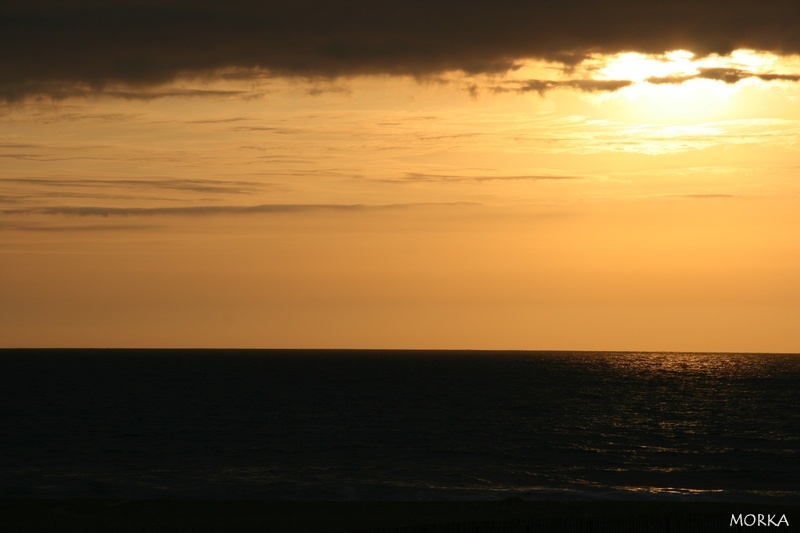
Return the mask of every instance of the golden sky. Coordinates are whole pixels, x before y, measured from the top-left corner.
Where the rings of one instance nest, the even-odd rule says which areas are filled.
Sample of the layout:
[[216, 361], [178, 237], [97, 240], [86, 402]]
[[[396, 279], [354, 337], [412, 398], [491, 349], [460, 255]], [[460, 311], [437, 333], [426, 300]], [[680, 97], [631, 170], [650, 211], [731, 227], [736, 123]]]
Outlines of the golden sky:
[[0, 340], [2, 347], [136, 347], [393, 348], [800, 352], [800, 182], [800, 56], [785, 51], [660, 49], [648, 42], [637, 52], [626, 46], [587, 53], [574, 60], [546, 56], [515, 57], [513, 66], [469, 69], [461, 65], [423, 65], [418, 72], [350, 66], [330, 75], [280, 71], [276, 66], [233, 65], [145, 80], [111, 76], [101, 82], [79, 72], [47, 78], [36, 69], [0, 87]]

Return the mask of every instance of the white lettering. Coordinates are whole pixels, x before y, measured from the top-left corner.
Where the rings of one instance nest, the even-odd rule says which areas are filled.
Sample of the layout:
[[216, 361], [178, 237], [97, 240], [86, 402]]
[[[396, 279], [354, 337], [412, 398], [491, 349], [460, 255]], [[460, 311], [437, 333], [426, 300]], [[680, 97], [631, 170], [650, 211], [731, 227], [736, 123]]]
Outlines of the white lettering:
[[743, 515], [741, 514], [737, 515], [731, 514], [730, 527], [733, 527], [734, 525], [751, 527], [756, 525], [761, 526], [779, 526], [784, 525], [789, 526], [789, 521], [785, 514], [778, 519], [777, 520], [777, 515], [751, 514]]

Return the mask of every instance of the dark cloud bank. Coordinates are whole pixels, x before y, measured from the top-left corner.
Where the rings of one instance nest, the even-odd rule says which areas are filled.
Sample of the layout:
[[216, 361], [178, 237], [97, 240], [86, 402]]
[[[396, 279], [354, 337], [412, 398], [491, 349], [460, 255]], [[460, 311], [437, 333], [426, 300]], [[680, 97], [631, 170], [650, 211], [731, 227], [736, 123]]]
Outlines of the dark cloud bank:
[[60, 97], [102, 90], [112, 92], [122, 87], [147, 88], [187, 75], [202, 75], [221, 69], [262, 69], [271, 75], [328, 78], [361, 74], [430, 76], [450, 69], [481, 74], [511, 70], [519, 58], [534, 57], [574, 64], [590, 53], [629, 51], [657, 53], [682, 47], [701, 55], [750, 48], [781, 53], [800, 53], [800, 3], [796, 0], [655, 0], [646, 2], [636, 0], [259, 0], [5, 0], [0, 7], [0, 99], [11, 101], [37, 94]]

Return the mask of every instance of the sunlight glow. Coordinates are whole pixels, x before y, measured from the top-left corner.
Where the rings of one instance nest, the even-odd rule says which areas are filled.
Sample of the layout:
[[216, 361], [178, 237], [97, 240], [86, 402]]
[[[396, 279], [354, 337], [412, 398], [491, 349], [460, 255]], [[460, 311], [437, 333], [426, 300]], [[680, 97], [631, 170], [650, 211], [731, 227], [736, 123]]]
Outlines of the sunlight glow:
[[659, 84], [641, 83], [622, 88], [616, 94], [606, 95], [610, 98], [623, 98], [629, 101], [629, 114], [651, 120], [671, 120], [680, 121], [688, 119], [702, 119], [724, 113], [732, 96], [740, 89], [734, 85], [729, 85], [722, 82], [703, 79], [693, 79], [680, 84]]
[[680, 75], [689, 76], [698, 73], [697, 67], [692, 61], [694, 53], [683, 50], [675, 50], [659, 56], [653, 56], [637, 53], [624, 53], [613, 56], [606, 61], [606, 65], [598, 70], [601, 79], [616, 80], [628, 80], [636, 82], [641, 82], [654, 77], [662, 78], [668, 76]]
[[585, 66], [596, 80], [624, 80], [634, 82], [616, 91], [591, 95], [595, 102], [625, 101], [624, 112], [628, 120], [640, 120], [674, 123], [725, 118], [731, 111], [732, 100], [739, 91], [748, 86], [766, 84], [758, 76], [781, 75], [796, 75], [796, 69], [788, 62], [783, 62], [779, 56], [750, 50], [737, 50], [726, 56], [712, 55], [698, 58], [691, 51], [676, 50], [657, 55], [649, 55], [638, 53], [624, 53], [606, 57], [595, 57]]
[[800, 314], [800, 267], [798, 157], [800, 150], [800, 56], [778, 56], [743, 50], [718, 58], [677, 50], [659, 54], [598, 55], [577, 66], [532, 59], [506, 73], [446, 72], [428, 79], [366, 75], [330, 80], [303, 80], [238, 69], [146, 87], [106, 87], [107, 93], [0, 106], [0, 279], [8, 280], [0, 307], [0, 339], [13, 346], [127, 346], [497, 348], [797, 351]]
[[745, 75], [775, 74], [775, 69], [783, 63], [777, 55], [748, 50], [736, 50], [726, 57], [715, 54], [700, 58], [696, 58], [694, 53], [684, 50], [675, 50], [657, 55], [652, 55], [631, 52], [618, 54], [606, 57], [597, 57], [587, 62], [586, 67], [597, 72], [598, 79], [613, 80], [629, 80], [635, 82], [652, 81], [656, 83], [672, 80], [677, 82], [682, 77], [702, 76], [703, 71], [711, 69], [738, 71]]

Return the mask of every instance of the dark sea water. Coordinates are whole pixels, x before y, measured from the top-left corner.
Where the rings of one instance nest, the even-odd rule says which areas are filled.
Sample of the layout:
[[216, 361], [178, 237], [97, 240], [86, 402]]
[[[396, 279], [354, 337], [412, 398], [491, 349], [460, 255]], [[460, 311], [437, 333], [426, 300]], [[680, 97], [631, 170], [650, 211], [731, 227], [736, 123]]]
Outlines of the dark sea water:
[[254, 498], [281, 500], [467, 500], [518, 497], [528, 500], [647, 500], [800, 503], [800, 356], [759, 354], [472, 352], [149, 350], [72, 350], [30, 351], [0, 350], [0, 497], [85, 498]]

